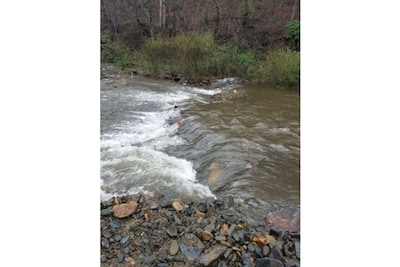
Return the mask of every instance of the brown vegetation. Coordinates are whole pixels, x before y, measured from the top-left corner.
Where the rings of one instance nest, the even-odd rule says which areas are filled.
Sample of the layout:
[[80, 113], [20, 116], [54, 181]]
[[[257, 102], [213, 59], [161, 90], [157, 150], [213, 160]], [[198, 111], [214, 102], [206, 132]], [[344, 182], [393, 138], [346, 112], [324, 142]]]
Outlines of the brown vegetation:
[[215, 35], [215, 39], [218, 43], [222, 43], [243, 40], [253, 47], [262, 47], [275, 48], [284, 46], [283, 32], [285, 25], [292, 20], [300, 20], [300, 0], [295, 0], [101, 0], [101, 30], [110, 32], [113, 38], [129, 44], [130, 48], [138, 48], [145, 38], [152, 37], [170, 37], [189, 32], [211, 32]]

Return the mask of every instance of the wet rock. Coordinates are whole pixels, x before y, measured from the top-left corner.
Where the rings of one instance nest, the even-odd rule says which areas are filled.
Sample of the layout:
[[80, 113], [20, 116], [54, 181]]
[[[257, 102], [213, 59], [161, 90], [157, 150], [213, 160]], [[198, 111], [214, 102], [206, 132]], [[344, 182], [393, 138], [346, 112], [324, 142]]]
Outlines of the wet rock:
[[268, 213], [266, 217], [267, 223], [277, 230], [283, 231], [296, 232], [300, 232], [300, 208], [292, 207], [288, 207], [290, 208], [284, 208], [271, 212]]
[[267, 258], [264, 258], [260, 259], [256, 259], [255, 264], [256, 267], [284, 267], [281, 261], [275, 259]]
[[173, 240], [171, 243], [169, 250], [169, 254], [173, 256], [174, 255], [176, 255], [179, 250], [179, 248], [178, 244], [176, 240]]
[[181, 242], [179, 243], [179, 247], [183, 255], [189, 260], [194, 260], [198, 258], [202, 252], [205, 246], [201, 241], [201, 240], [194, 235], [195, 234], [188, 233], [181, 237]]
[[113, 209], [113, 216], [119, 218], [125, 218], [135, 213], [137, 209], [138, 205], [136, 201], [129, 201], [128, 203], [118, 204], [119, 205], [114, 205], [112, 209]]
[[123, 253], [128, 254], [129, 254], [130, 250], [129, 246], [128, 248], [127, 246], [125, 249], [124, 247]]
[[228, 209], [234, 206], [234, 198], [231, 196], [227, 196], [224, 198], [224, 202], [223, 207], [224, 209]]
[[199, 262], [205, 266], [208, 266], [213, 262], [219, 258], [227, 251], [227, 247], [221, 245], [217, 245], [213, 247], [208, 251], [200, 257]]

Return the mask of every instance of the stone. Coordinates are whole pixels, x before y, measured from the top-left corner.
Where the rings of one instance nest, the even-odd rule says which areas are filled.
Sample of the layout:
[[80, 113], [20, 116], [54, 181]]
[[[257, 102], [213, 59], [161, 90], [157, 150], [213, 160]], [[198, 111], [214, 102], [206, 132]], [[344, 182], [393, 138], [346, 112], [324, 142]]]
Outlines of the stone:
[[177, 225], [181, 225], [182, 223], [182, 221], [175, 213], [173, 217], [174, 217], [174, 220]]
[[101, 258], [101, 262], [106, 262], [107, 260], [107, 258], [104, 254]]
[[229, 228], [228, 224], [223, 224], [220, 229], [220, 235], [228, 235], [228, 232]]
[[162, 208], [169, 208], [171, 205], [171, 201], [167, 199], [165, 199], [161, 201], [160, 206]]
[[109, 208], [103, 209], [101, 211], [101, 216], [108, 216], [112, 214], [113, 212], [112, 207], [107, 207]]
[[270, 247], [268, 246], [263, 246], [262, 249], [262, 256], [267, 257], [270, 251]]
[[233, 237], [233, 239], [237, 242], [239, 242], [240, 238], [239, 234], [238, 233], [234, 233], [232, 237]]
[[124, 246], [128, 245], [130, 240], [130, 236], [124, 236], [120, 241], [121, 245]]
[[233, 223], [233, 225], [232, 223], [227, 232], [227, 233], [230, 237], [231, 236], [236, 227], [236, 224]]
[[202, 239], [205, 241], [210, 241], [214, 237], [212, 233], [208, 231], [202, 231]]
[[283, 256], [281, 250], [278, 246], [273, 246], [269, 255], [270, 258], [274, 258], [280, 260], [284, 259], [283, 258]]
[[179, 250], [179, 248], [178, 244], [176, 240], [173, 240], [170, 246], [169, 250], [169, 254], [173, 256], [176, 255]]
[[208, 251], [201, 256], [199, 260], [200, 264], [203, 264], [204, 266], [208, 266], [213, 262], [219, 258], [227, 251], [227, 247], [220, 245], [215, 245]]
[[300, 241], [295, 241], [295, 254], [297, 258], [300, 258]]
[[124, 254], [120, 254], [118, 257], [118, 262], [121, 263], [124, 261]]
[[110, 227], [114, 229], [118, 229], [122, 228], [122, 224], [119, 222], [114, 220], [110, 222], [109, 225]]
[[215, 240], [220, 241], [226, 241], [226, 237], [222, 235], [217, 235], [219, 236], [215, 236]]
[[255, 250], [255, 248], [253, 244], [251, 243], [249, 243], [247, 247], [247, 250], [250, 252], [254, 252]]
[[269, 225], [273, 226], [274, 229], [282, 231], [296, 232], [300, 232], [300, 208], [294, 207], [290, 207], [288, 208], [284, 208], [280, 209], [270, 212], [267, 214], [266, 219]]
[[267, 245], [269, 243], [268, 239], [262, 236], [258, 236], [253, 238], [253, 242], [257, 243], [257, 245], [262, 246]]
[[177, 230], [177, 229], [174, 225], [170, 225], [166, 230], [167, 234], [171, 237], [176, 237], [178, 235]]
[[185, 257], [189, 260], [196, 260], [201, 254], [204, 249], [205, 245], [201, 242], [202, 241], [193, 234], [189, 233], [185, 234], [181, 238], [179, 245], [180, 250]]
[[205, 227], [204, 228], [205, 231], [211, 232], [215, 231], [215, 224], [216, 223], [212, 222]]
[[113, 209], [113, 216], [117, 218], [125, 218], [135, 213], [137, 209], [138, 205], [136, 201], [129, 201], [128, 203], [118, 204], [119, 205], [114, 205], [112, 209]]
[[265, 237], [266, 237], [270, 246], [271, 247], [275, 246], [277, 243], [277, 241], [274, 236], [270, 235], [266, 235]]
[[242, 257], [241, 258], [241, 263], [242, 265], [240, 266], [247, 267], [253, 267], [254, 265], [254, 261], [252, 257], [247, 253], [243, 253]]
[[197, 218], [203, 218], [205, 215], [206, 214], [200, 211], [196, 210], [195, 214]]
[[232, 252], [233, 250], [229, 248], [230, 249], [226, 249], [228, 250], [224, 253], [224, 258], [227, 259], [228, 259], [228, 258]]
[[106, 230], [104, 230], [103, 232], [102, 230], [102, 235], [107, 238], [110, 238], [112, 235], [110, 231]]
[[178, 212], [182, 211], [184, 209], [181, 203], [177, 201], [176, 201], [172, 203], [172, 207]]
[[103, 238], [101, 242], [101, 246], [107, 249], [111, 246], [110, 245], [109, 242], [107, 238]]
[[280, 261], [276, 259], [267, 258], [263, 258], [261, 259], [256, 259], [255, 263], [255, 267], [284, 267], [281, 261]]

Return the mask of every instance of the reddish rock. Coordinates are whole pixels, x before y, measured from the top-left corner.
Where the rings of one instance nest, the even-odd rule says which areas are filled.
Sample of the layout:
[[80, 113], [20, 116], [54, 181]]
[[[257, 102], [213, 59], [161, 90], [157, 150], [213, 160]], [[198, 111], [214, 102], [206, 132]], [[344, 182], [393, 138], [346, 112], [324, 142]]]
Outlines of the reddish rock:
[[213, 247], [209, 250], [209, 251], [201, 256], [199, 260], [200, 264], [203, 264], [204, 266], [208, 266], [213, 262], [219, 258], [225, 253], [228, 248], [222, 245], [217, 245]]
[[290, 208], [284, 208], [271, 212], [268, 213], [266, 218], [268, 227], [278, 230], [283, 231], [296, 232], [300, 232], [300, 208], [292, 207], [288, 207]]
[[136, 201], [128, 201], [130, 202], [116, 205], [113, 206], [113, 216], [119, 218], [124, 218], [129, 216], [135, 213], [138, 205]]

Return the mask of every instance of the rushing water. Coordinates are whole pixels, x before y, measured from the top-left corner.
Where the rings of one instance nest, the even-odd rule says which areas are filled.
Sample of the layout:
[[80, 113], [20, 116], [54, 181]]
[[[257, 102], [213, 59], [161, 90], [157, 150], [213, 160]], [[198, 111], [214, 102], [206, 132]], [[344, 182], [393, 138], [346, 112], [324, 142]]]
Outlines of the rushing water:
[[[175, 198], [182, 197], [189, 198], [234, 196], [234, 200], [254, 206], [267, 209], [273, 206], [298, 206], [300, 202], [300, 98], [298, 93], [260, 86], [238, 84], [234, 79], [222, 79], [211, 89], [206, 89], [180, 85], [172, 81], [151, 79], [138, 76], [110, 76], [101, 81], [101, 186], [102, 200], [115, 195], [159, 192]], [[233, 100], [217, 103], [207, 103], [206, 97], [235, 87], [245, 96]]]

